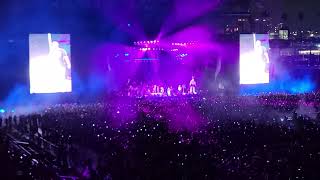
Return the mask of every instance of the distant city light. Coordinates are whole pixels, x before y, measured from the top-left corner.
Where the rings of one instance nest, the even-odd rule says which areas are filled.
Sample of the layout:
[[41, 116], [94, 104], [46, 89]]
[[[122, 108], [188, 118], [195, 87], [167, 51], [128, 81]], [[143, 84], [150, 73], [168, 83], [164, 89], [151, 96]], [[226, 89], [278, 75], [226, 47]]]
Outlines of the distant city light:
[[306, 55], [311, 54], [316, 55], [320, 55], [320, 50], [310, 50], [312, 51], [308, 50], [303, 50], [299, 51], [299, 54], [302, 55]]

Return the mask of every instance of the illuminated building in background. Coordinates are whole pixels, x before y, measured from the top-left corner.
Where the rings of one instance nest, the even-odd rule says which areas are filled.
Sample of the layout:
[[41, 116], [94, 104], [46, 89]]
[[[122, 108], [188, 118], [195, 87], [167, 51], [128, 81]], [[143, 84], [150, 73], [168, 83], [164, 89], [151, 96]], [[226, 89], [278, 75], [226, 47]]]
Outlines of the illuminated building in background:
[[[277, 63], [279, 63], [288, 68], [290, 67], [300, 69], [320, 69], [320, 39], [315, 37], [311, 38], [303, 37], [302, 39], [300, 38], [292, 37], [287, 40], [281, 39], [274, 40], [270, 42], [272, 46], [271, 47], [274, 54], [273, 55], [276, 59]], [[279, 37], [280, 37], [282, 31], [278, 31], [280, 32]], [[286, 36], [286, 33], [281, 35]], [[281, 38], [286, 38], [285, 36]]]
[[272, 22], [272, 19], [270, 15], [270, 12], [264, 0], [257, 0], [252, 2], [250, 6], [251, 17], [252, 19], [253, 32], [258, 33], [269, 33], [272, 27], [271, 20]]
[[228, 20], [229, 19], [225, 25], [224, 29], [224, 33], [226, 34], [230, 34], [247, 33], [251, 33], [252, 30], [251, 25], [251, 17], [250, 13], [246, 12], [233, 12], [231, 13], [226, 13], [225, 16]]
[[279, 39], [288, 40], [289, 38], [289, 30], [288, 30], [283, 29], [279, 30]]

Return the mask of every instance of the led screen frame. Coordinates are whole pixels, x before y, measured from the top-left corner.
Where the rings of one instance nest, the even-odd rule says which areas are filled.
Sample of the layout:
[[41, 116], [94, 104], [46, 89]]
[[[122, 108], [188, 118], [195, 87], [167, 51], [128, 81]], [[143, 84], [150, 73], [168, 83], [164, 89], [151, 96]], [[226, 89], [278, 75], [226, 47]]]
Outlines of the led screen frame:
[[29, 69], [30, 91], [31, 94], [40, 93], [51, 93], [72, 92], [71, 62], [71, 47], [70, 34], [52, 34], [29, 34]]
[[266, 84], [270, 82], [269, 73], [269, 66], [270, 62], [269, 51], [270, 47], [269, 42], [269, 34], [240, 34], [240, 64], [239, 68], [240, 76], [240, 84]]

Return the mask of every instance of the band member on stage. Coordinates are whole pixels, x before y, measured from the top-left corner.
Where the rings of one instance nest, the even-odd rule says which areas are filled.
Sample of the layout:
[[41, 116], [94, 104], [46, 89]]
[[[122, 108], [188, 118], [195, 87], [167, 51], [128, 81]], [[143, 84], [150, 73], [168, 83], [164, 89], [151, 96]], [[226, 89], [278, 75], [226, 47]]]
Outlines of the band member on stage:
[[157, 92], [157, 85], [153, 85], [152, 93], [154, 96]]
[[182, 95], [182, 86], [180, 85], [178, 85], [178, 95]]
[[170, 96], [168, 97], [172, 96], [172, 87], [170, 85], [167, 89], [167, 96]]
[[158, 85], [154, 85], [153, 87], [152, 94], [155, 95], [159, 95], [160, 93], [160, 87]]
[[165, 90], [163, 86], [161, 86], [160, 89], [160, 96], [164, 96], [165, 94]]
[[191, 79], [189, 84], [190, 88], [190, 89], [189, 93], [192, 94], [197, 94], [195, 90], [196, 86], [196, 82], [194, 78], [194, 76], [192, 76], [192, 79]]
[[186, 88], [187, 88], [185, 84], [183, 84], [182, 87], [182, 95], [186, 95], [187, 91]]
[[132, 85], [129, 85], [128, 90], [128, 94], [127, 94], [130, 98], [132, 95], [133, 88]]

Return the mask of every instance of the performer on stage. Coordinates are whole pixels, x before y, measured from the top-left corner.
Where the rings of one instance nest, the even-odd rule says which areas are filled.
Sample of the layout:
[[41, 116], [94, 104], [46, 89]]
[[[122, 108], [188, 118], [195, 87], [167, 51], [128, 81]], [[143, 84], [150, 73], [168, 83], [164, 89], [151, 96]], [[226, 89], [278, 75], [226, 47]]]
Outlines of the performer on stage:
[[159, 95], [160, 93], [160, 86], [159, 86], [155, 84], [153, 87], [152, 94], [155, 95]]
[[178, 85], [178, 95], [182, 95], [182, 86], [180, 85]]
[[187, 93], [186, 92], [186, 88], [187, 88], [185, 84], [183, 84], [182, 87], [182, 95], [186, 95]]
[[169, 96], [169, 98], [172, 94], [172, 87], [170, 85], [167, 89], [167, 96]]
[[192, 76], [192, 78], [189, 84], [190, 88], [190, 89], [189, 93], [192, 94], [197, 94], [195, 89], [196, 87], [196, 82], [194, 78], [194, 76]]
[[133, 89], [132, 85], [129, 85], [128, 90], [128, 94], [126, 94], [130, 97], [131, 97], [133, 93], [132, 94]]
[[164, 96], [165, 94], [165, 90], [163, 86], [161, 86], [160, 89], [160, 96]]

